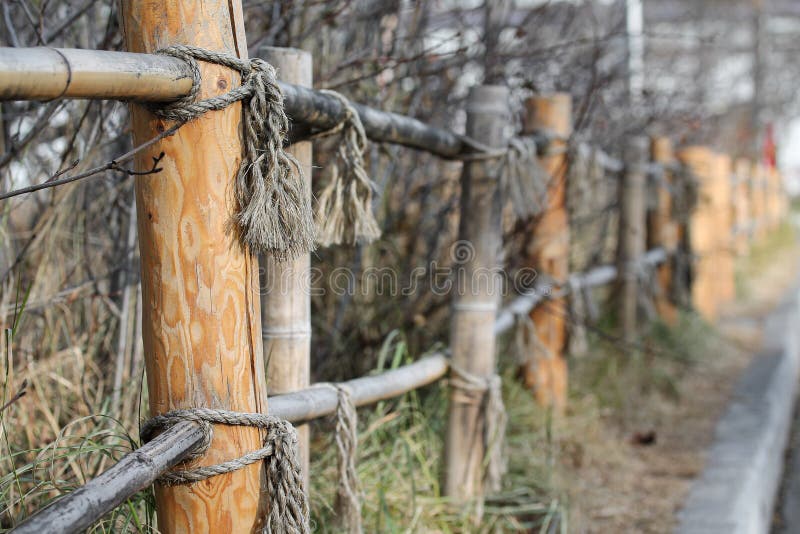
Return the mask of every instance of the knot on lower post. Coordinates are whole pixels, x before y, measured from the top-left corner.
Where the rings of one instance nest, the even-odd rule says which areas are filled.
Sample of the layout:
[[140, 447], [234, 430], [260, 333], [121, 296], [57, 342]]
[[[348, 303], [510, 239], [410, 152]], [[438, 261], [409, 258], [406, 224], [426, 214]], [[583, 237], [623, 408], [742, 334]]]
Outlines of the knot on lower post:
[[484, 481], [488, 489], [493, 492], [499, 491], [502, 486], [502, 478], [507, 469], [504, 453], [504, 446], [507, 416], [502, 398], [502, 381], [499, 375], [495, 374], [484, 377], [475, 375], [456, 365], [451, 360], [450, 365], [451, 375], [449, 381], [450, 386], [456, 390], [455, 401], [464, 403], [480, 405], [482, 409], [483, 421], [483, 442], [485, 455], [486, 469], [484, 475]]
[[319, 91], [339, 100], [345, 112], [342, 120], [333, 128], [315, 134], [312, 139], [328, 136], [341, 132], [342, 139], [338, 147], [338, 156], [342, 169], [334, 166], [328, 183], [319, 195], [316, 217], [318, 232], [317, 242], [323, 246], [346, 243], [351, 245], [360, 244], [368, 244], [379, 238], [381, 234], [380, 228], [374, 216], [372, 206], [373, 194], [377, 189], [375, 184], [369, 177], [365, 168], [364, 155], [367, 145], [367, 137], [358, 113], [351, 103], [340, 93], [330, 90]]
[[267, 490], [270, 500], [269, 515], [265, 523], [265, 532], [283, 532], [303, 534], [310, 532], [309, 523], [309, 510], [297, 450], [297, 437], [295, 429], [288, 421], [269, 415], [202, 408], [175, 410], [153, 417], [142, 425], [141, 436], [144, 443], [180, 421], [191, 421], [200, 424], [205, 438], [188, 459], [196, 458], [203, 455], [208, 449], [212, 440], [212, 424], [255, 427], [266, 431], [262, 448], [248, 453], [238, 458], [214, 465], [167, 472], [156, 481], [166, 486], [189, 484], [216, 476], [233, 472], [259, 461], [265, 460]]
[[[193, 120], [210, 111], [222, 110], [239, 101], [243, 101], [243, 158], [238, 170], [235, 183], [236, 212], [231, 222], [241, 241], [258, 253], [271, 253], [280, 259], [289, 259], [314, 249], [315, 232], [309, 190], [303, 177], [303, 172], [295, 158], [284, 150], [289, 123], [284, 108], [283, 95], [277, 83], [275, 69], [265, 61], [257, 58], [243, 60], [234, 56], [187, 45], [175, 45], [158, 50], [157, 53], [176, 57], [188, 63], [193, 74], [193, 88], [186, 97], [165, 105], [151, 108], [156, 115], [169, 120], [185, 123]], [[197, 101], [201, 78], [198, 60], [224, 66], [239, 72], [242, 78], [241, 85], [224, 94]]]

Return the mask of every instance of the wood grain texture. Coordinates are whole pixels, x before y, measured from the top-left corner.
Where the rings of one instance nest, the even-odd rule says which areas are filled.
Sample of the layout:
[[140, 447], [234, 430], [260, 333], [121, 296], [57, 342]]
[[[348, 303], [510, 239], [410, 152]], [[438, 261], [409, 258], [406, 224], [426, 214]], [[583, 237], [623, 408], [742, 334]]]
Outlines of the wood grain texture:
[[[165, 152], [161, 173], [137, 178], [136, 193], [142, 266], [143, 330], [151, 414], [175, 409], [202, 406], [248, 412], [265, 412], [267, 399], [261, 344], [257, 262], [228, 230], [233, 206], [232, 185], [242, 154], [240, 135], [241, 105], [237, 104], [222, 111], [212, 112], [186, 125], [175, 134], [138, 155], [137, 168], [150, 168], [152, 156]], [[122, 0], [121, 5], [127, 49], [133, 52], [149, 52], [173, 44], [189, 44], [242, 56], [248, 48], [236, 26], [241, 24], [241, 6], [238, 1], [200, 0]], [[159, 529], [164, 532], [250, 532], [258, 528], [266, 510], [261, 463], [257, 463], [231, 474], [214, 477], [196, 484], [156, 490]], [[262, 438], [257, 429], [216, 426], [212, 447], [197, 464], [208, 465], [228, 460], [260, 447]], [[219, 66], [201, 63], [202, 83], [200, 99], [222, 93], [239, 84], [238, 74]], [[168, 126], [139, 105], [131, 105], [135, 144], [148, 140]]]
[[[566, 203], [567, 157], [563, 150], [566, 146], [566, 139], [572, 134], [571, 99], [570, 94], [559, 93], [531, 97], [524, 102], [523, 128], [526, 134], [541, 130], [549, 131], [556, 136], [549, 147], [552, 154], [541, 157], [541, 163], [552, 179], [548, 188], [548, 202], [547, 209], [537, 222], [527, 247], [527, 264], [537, 270], [540, 276], [544, 275], [563, 282], [569, 276], [569, 248], [570, 236]], [[563, 298], [555, 298], [535, 308], [529, 313], [539, 337], [549, 354], [536, 357], [531, 356], [520, 366], [519, 373], [526, 387], [532, 390], [539, 404], [555, 408], [555, 412], [563, 412], [566, 406], [568, 378], [568, 370], [564, 354], [567, 340], [567, 301]]]
[[[477, 377], [488, 377], [496, 373], [494, 321], [502, 290], [498, 263], [502, 248], [501, 221], [501, 200], [499, 182], [499, 163], [495, 161], [477, 161], [464, 164], [462, 176], [459, 240], [454, 247], [455, 289], [450, 343], [454, 365]], [[483, 408], [480, 399], [457, 388], [451, 388], [448, 425], [445, 447], [445, 493], [459, 501], [464, 502], [483, 496], [484, 426]], [[472, 89], [467, 101], [467, 135], [480, 142], [496, 148], [507, 146], [510, 115], [508, 107], [508, 88], [500, 86], [479, 86]]]
[[[264, 359], [267, 363], [268, 388], [270, 395], [287, 393], [307, 388], [310, 383], [311, 306], [310, 299], [310, 254], [306, 253], [291, 261], [279, 261], [269, 255], [262, 255], [259, 259], [261, 270], [261, 304]], [[281, 80], [303, 86], [311, 86], [313, 67], [311, 54], [300, 50], [287, 48], [261, 47], [258, 55], [275, 67]], [[310, 190], [312, 177], [312, 143], [308, 141], [293, 144], [289, 150], [295, 157], [303, 170], [307, 184]], [[309, 474], [309, 427], [305, 425], [297, 428], [302, 469], [307, 483]]]

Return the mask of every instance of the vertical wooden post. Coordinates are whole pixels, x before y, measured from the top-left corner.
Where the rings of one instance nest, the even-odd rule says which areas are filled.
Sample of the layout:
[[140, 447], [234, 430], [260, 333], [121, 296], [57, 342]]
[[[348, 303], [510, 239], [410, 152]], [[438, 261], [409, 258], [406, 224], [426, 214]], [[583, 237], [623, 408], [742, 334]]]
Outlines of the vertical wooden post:
[[691, 146], [683, 149], [677, 155], [698, 179], [697, 190], [697, 204], [690, 217], [689, 230], [690, 250], [694, 256], [691, 298], [694, 308], [705, 318], [710, 321], [715, 320], [717, 315], [717, 300], [715, 294], [715, 273], [713, 252], [716, 246], [716, 235], [712, 204], [713, 190], [713, 164], [714, 154], [707, 146]]
[[629, 139], [625, 146], [624, 155], [625, 171], [622, 178], [619, 199], [620, 205], [619, 209], [620, 217], [617, 257], [619, 282], [619, 318], [623, 339], [629, 342], [635, 341], [637, 337], [637, 317], [639, 281], [638, 276], [639, 262], [645, 251], [646, 241], [646, 200], [647, 166], [650, 150], [650, 143], [646, 137], [637, 136]]
[[[242, 155], [240, 133], [241, 107], [239, 103], [221, 111], [211, 112], [182, 127], [175, 135], [164, 139], [138, 154], [135, 166], [142, 171], [152, 167], [152, 158], [163, 151], [162, 172], [135, 178], [143, 296], [143, 335], [151, 415], [178, 408], [207, 407], [246, 412], [266, 412], [267, 402], [261, 344], [257, 261], [227, 229], [234, 206], [232, 186]], [[236, 0], [175, 0], [168, 2], [121, 1], [126, 47], [132, 52], [151, 52], [172, 44], [185, 43], [246, 58], [241, 3]], [[267, 501], [262, 480], [263, 466], [258, 462], [243, 469], [190, 485], [155, 488], [159, 532], [252, 532], [262, 527]], [[262, 437], [259, 429], [216, 425], [210, 449], [194, 465], [210, 465], [233, 459], [261, 447]], [[202, 78], [199, 99], [225, 93], [240, 83], [239, 75], [227, 68], [200, 62]], [[134, 144], [144, 143], [170, 126], [142, 106], [131, 104]]]
[[[540, 160], [551, 178], [548, 187], [548, 206], [537, 223], [526, 251], [529, 258], [528, 263], [543, 277], [549, 276], [560, 282], [565, 282], [569, 275], [569, 219], [566, 207], [567, 139], [572, 134], [572, 102], [570, 94], [559, 93], [550, 95], [531, 97], [525, 101], [525, 114], [523, 118], [523, 133], [528, 134], [543, 130], [556, 135], [549, 148], [549, 153]], [[566, 299], [560, 298], [549, 300], [535, 308], [530, 315], [539, 336], [548, 353], [523, 364], [520, 373], [526, 386], [534, 391], [537, 401], [540, 405], [554, 408], [556, 412], [563, 412], [566, 407], [568, 372], [565, 356], [567, 329], [566, 318], [568, 314]]]
[[749, 160], [745, 158], [738, 158], [735, 163], [734, 169], [735, 181], [734, 215], [735, 223], [735, 245], [736, 253], [741, 256], [749, 254], [749, 245], [752, 221], [751, 220], [751, 209], [750, 204], [751, 200], [750, 191], [751, 166]]
[[[268, 391], [272, 394], [281, 394], [305, 388], [310, 385], [310, 347], [311, 327], [310, 304], [310, 254], [305, 254], [291, 261], [278, 261], [269, 255], [260, 257], [262, 286], [261, 303], [262, 330], [264, 358], [267, 364]], [[258, 55], [275, 67], [281, 80], [301, 86], [312, 86], [312, 55], [300, 50], [288, 48], [262, 47]], [[310, 189], [312, 172], [312, 142], [301, 142], [292, 145], [289, 149], [301, 165]], [[300, 455], [304, 475], [308, 483], [308, 446], [309, 440], [308, 425], [297, 427]]]
[[[672, 196], [668, 186], [673, 183], [672, 174], [666, 166], [674, 162], [674, 154], [671, 140], [666, 137], [656, 137], [651, 140], [651, 154], [653, 161], [664, 165], [663, 183], [659, 183], [657, 187], [657, 203], [652, 212], [648, 214], [647, 249], [661, 247], [670, 255], [674, 254], [678, 248], [678, 223], [673, 219]], [[677, 309], [671, 298], [671, 290], [673, 275], [673, 265], [670, 261], [666, 261], [656, 268], [656, 276], [660, 291], [655, 300], [655, 307], [662, 320], [667, 324], [674, 325], [677, 321]]]
[[[478, 377], [489, 377], [495, 373], [495, 344], [494, 323], [502, 285], [499, 274], [499, 259], [501, 251], [501, 200], [499, 182], [500, 160], [465, 162], [462, 175], [461, 214], [458, 241], [453, 252], [455, 263], [455, 290], [451, 331], [451, 347], [454, 366]], [[459, 501], [482, 498], [483, 493], [484, 430], [483, 407], [473, 397], [457, 388], [451, 389], [445, 459], [445, 493]], [[467, 135], [481, 143], [497, 148], [507, 147], [510, 116], [508, 107], [509, 93], [507, 87], [486, 85], [472, 88], [467, 101]]]
[[733, 199], [733, 191], [731, 183], [732, 165], [730, 156], [723, 154], [715, 155], [714, 190], [711, 201], [714, 207], [714, 212], [717, 241], [714, 253], [716, 259], [717, 283], [716, 297], [719, 305], [729, 303], [735, 299], [735, 260], [734, 256], [733, 213], [732, 205]]

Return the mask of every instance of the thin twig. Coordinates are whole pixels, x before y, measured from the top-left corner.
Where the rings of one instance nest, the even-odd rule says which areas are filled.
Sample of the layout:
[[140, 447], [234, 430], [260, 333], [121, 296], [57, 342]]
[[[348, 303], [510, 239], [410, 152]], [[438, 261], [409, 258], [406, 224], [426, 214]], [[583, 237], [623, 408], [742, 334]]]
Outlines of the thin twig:
[[50, 179], [42, 183], [14, 190], [6, 193], [0, 194], [0, 200], [4, 200], [24, 194], [62, 185], [84, 179], [106, 171], [113, 171], [122, 172], [134, 176], [152, 174], [160, 172], [162, 169], [156, 166], [164, 156], [163, 152], [156, 157], [153, 157], [153, 167], [147, 171], [133, 171], [119, 166], [133, 158], [136, 154], [149, 147], [161, 140], [174, 134], [184, 123], [177, 123], [157, 136], [117, 158], [110, 161], [102, 165], [77, 174], [54, 180]]

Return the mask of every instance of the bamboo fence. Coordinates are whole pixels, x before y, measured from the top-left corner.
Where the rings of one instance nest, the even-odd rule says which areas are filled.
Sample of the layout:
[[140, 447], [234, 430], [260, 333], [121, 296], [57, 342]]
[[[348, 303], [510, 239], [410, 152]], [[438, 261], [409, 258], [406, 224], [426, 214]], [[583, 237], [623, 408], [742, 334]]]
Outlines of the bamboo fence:
[[[677, 257], [690, 263], [692, 304], [708, 320], [733, 296], [733, 255], [779, 224], [787, 209], [778, 173], [741, 159], [735, 163], [705, 147], [683, 147], [675, 160], [669, 139], [630, 138], [623, 161], [581, 144], [575, 153], [592, 151], [608, 175], [621, 175], [619, 261], [581, 273], [568, 272], [570, 233], [565, 205], [571, 111], [569, 95], [541, 95], [526, 101], [524, 127], [519, 136], [534, 142], [550, 180], [549, 202], [534, 231], [528, 264], [540, 273], [536, 286], [501, 307], [500, 296], [482, 288], [454, 296], [450, 348], [389, 372], [342, 382], [356, 408], [395, 397], [459, 372], [488, 381], [496, 372], [496, 338], [528, 315], [542, 335], [550, 359], [525, 368], [526, 377], [541, 403], [562, 411], [567, 402], [566, 315], [568, 293], [616, 283], [623, 287], [620, 309], [625, 340], [634, 342], [640, 334], [637, 303], [641, 300], [640, 271], [655, 270], [655, 309], [668, 323], [675, 320], [678, 306], [669, 296], [677, 283]], [[136, 155], [137, 167], [146, 171], [153, 156], [163, 151], [169, 163], [157, 181], [137, 178], [136, 192], [144, 306], [144, 336], [151, 414], [175, 408], [210, 407], [271, 414], [299, 425], [336, 412], [340, 402], [336, 389], [309, 385], [309, 297], [294, 290], [258, 300], [258, 260], [246, 251], [225, 245], [226, 193], [240, 155], [240, 107], [233, 106], [188, 124]], [[135, 143], [144, 143], [164, 129], [143, 102], [169, 102], [186, 95], [192, 87], [191, 69], [179, 59], [151, 52], [172, 42], [186, 42], [233, 54], [247, 49], [240, 12], [221, 2], [213, 16], [178, 7], [157, 17], [149, 3], [122, 2], [128, 53], [44, 48], [0, 49], [0, 99], [104, 98], [130, 101]], [[484, 156], [507, 147], [511, 114], [507, 87], [479, 85], [468, 98], [466, 136], [412, 118], [353, 103], [368, 139], [426, 151], [444, 159], [464, 159], [460, 237], [476, 248], [457, 276], [469, 278], [479, 271], [493, 272], [501, 266], [502, 162]], [[186, 458], [203, 440], [199, 425], [184, 421], [168, 429], [81, 488], [61, 498], [17, 526], [19, 533], [82, 531]], [[202, 494], [186, 486], [156, 488], [159, 527], [164, 531], [250, 531], [264, 507], [258, 463], [211, 479]], [[347, 107], [338, 97], [311, 89], [311, 56], [295, 50], [269, 49], [261, 55], [281, 69], [285, 110], [293, 124], [292, 151], [307, 170], [312, 162], [308, 137], [337, 126], [347, 117]], [[479, 403], [460, 401], [463, 391], [452, 390], [447, 440], [445, 492], [457, 502], [480, 500], [488, 490], [484, 486], [485, 424]], [[212, 446], [200, 460], [203, 466], [241, 455], [260, 446], [260, 430], [246, 427], [219, 427]], [[201, 97], [219, 94], [238, 82], [238, 74], [222, 66], [202, 64]], [[677, 188], [697, 185], [697, 206], [682, 218], [673, 203]], [[268, 271], [308, 271], [310, 258], [304, 256], [289, 264], [262, 256]], [[546, 301], [565, 313], [545, 313], [540, 304]], [[307, 463], [307, 435], [300, 440]], [[211, 302], [225, 307], [212, 312]]]

